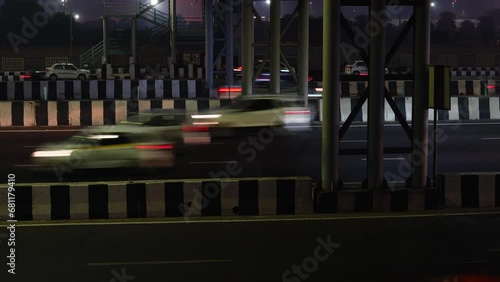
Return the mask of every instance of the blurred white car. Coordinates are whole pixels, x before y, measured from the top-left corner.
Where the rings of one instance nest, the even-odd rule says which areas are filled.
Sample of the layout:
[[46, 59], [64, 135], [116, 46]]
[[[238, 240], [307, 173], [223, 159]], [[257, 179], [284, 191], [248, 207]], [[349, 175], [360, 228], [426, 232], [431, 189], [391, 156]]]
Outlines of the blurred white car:
[[[346, 65], [345, 68], [344, 73], [347, 75], [360, 75], [367, 76], [369, 71], [367, 66], [364, 61], [360, 60], [361, 61], [353, 61], [355, 62], [351, 65]], [[389, 71], [386, 67], [385, 69], [385, 73], [386, 75], [389, 74]]]
[[205, 126], [209, 127], [213, 136], [218, 136], [222, 131], [224, 135], [234, 135], [238, 129], [247, 129], [267, 127], [273, 128], [277, 132], [281, 132], [285, 134], [291, 131], [295, 131], [310, 130], [311, 116], [311, 109], [301, 105], [301, 101], [297, 96], [274, 95], [253, 95], [249, 96], [243, 96], [233, 101], [231, 105], [219, 110], [202, 113], [191, 116], [191, 121], [194, 126]]
[[173, 167], [175, 163], [174, 144], [152, 131], [148, 130], [141, 130], [136, 126], [130, 126], [120, 125], [118, 126], [113, 126], [91, 127], [63, 142], [54, 144], [48, 144], [39, 148], [32, 153], [31, 158], [35, 170], [55, 169], [58, 165], [60, 169], [72, 170], [87, 169], [116, 168], [168, 168]]
[[77, 68], [77, 67], [70, 63], [57, 63], [46, 69], [45, 77], [51, 80], [66, 79], [71, 79], [84, 80], [90, 78], [91, 74], [91, 70], [81, 69]]

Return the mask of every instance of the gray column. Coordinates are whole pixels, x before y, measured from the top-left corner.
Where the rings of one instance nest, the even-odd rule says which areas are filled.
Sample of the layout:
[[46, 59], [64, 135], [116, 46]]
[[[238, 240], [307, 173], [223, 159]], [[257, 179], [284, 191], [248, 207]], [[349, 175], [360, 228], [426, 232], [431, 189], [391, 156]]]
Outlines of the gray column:
[[137, 62], [137, 18], [135, 17], [134, 16], [131, 20], [132, 25], [131, 28], [131, 40], [132, 58], [133, 62], [131, 63], [136, 64]]
[[308, 105], [308, 87], [309, 65], [309, 5], [310, 0], [299, 0], [299, 35], [298, 68], [298, 88], [299, 96], [304, 97], [304, 101], [306, 106]]
[[370, 45], [369, 88], [368, 111], [368, 189], [379, 189], [383, 187], [383, 181], [384, 177], [383, 172], [384, 156], [383, 152], [384, 128], [384, 110], [385, 102], [384, 98], [385, 80], [385, 63], [386, 35], [385, 28], [387, 19], [380, 15], [386, 14], [386, 2], [378, 0], [371, 0], [370, 11]]
[[205, 62], [206, 78], [207, 88], [210, 89], [214, 88], [214, 81], [213, 83], [214, 77], [214, 34], [213, 29], [214, 31], [213, 10], [213, 0], [205, 0], [204, 4], [205, 6]]
[[280, 79], [281, 45], [281, 0], [271, 0], [270, 9], [271, 38], [271, 42], [270, 71], [270, 92], [274, 94], [280, 94]]
[[233, 34], [233, 11], [234, 9], [233, 4], [233, 0], [226, 0], [225, 19], [225, 25], [226, 35], [225, 33], [226, 47], [225, 53], [226, 61], [226, 85], [232, 85], [234, 80], [233, 72], [234, 66], [233, 57], [234, 59], [234, 51], [233, 53], [234, 48], [233, 43], [234, 45]]
[[177, 27], [176, 6], [176, 0], [170, 0], [169, 4], [170, 28], [170, 45], [171, 51], [172, 63], [177, 63], [177, 59], [176, 40]]
[[415, 7], [415, 41], [414, 72], [414, 89], [412, 113], [413, 134], [412, 151], [412, 188], [425, 188], [427, 180], [428, 158], [428, 66], [430, 62], [430, 0], [421, 0]]
[[248, 95], [252, 93], [252, 86], [254, 70], [253, 53], [254, 30], [253, 11], [252, 13], [253, 1], [251, 0], [244, 0], [242, 3], [242, 41], [241, 39], [242, 47], [242, 95]]
[[109, 25], [108, 18], [104, 17], [103, 18], [103, 57], [105, 61], [105, 62], [102, 63], [108, 63], [109, 61]]
[[340, 111], [340, 11], [341, 5], [339, 0], [323, 0], [323, 99], [322, 114], [323, 118], [322, 137], [322, 189], [327, 190], [338, 189], [339, 185], [339, 133]]

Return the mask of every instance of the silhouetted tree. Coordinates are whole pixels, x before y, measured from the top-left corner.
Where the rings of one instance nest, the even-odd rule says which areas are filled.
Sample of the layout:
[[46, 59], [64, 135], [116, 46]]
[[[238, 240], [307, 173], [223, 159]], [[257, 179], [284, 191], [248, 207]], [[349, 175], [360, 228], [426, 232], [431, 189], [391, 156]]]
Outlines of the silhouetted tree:
[[479, 22], [477, 30], [481, 38], [482, 43], [486, 45], [488, 45], [492, 43], [495, 37], [495, 26], [493, 18], [489, 16], [483, 16], [479, 18]]
[[468, 20], [467, 20], [463, 22], [462, 22], [457, 34], [457, 38], [459, 42], [466, 45], [470, 45], [475, 43], [477, 39], [476, 27], [475, 27], [474, 23]]
[[454, 13], [450, 12], [442, 12], [439, 16], [436, 26], [436, 33], [441, 42], [438, 42], [442, 44], [445, 43], [450, 43], [453, 41], [454, 35], [456, 31], [456, 26], [455, 19], [456, 21], [456, 16]]

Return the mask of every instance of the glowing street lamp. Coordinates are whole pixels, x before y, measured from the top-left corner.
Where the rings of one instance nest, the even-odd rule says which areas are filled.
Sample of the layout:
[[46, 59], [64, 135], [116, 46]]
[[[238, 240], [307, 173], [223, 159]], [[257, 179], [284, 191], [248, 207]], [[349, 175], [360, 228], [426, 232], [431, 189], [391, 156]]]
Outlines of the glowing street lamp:
[[154, 6], [158, 4], [158, 0], [151, 0], [150, 3], [153, 7]]

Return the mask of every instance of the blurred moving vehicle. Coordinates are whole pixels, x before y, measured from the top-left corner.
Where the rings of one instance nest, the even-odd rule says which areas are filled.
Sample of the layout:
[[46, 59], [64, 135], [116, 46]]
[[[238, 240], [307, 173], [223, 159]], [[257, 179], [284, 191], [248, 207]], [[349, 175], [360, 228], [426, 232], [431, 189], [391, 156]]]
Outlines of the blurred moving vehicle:
[[294, 131], [299, 131], [310, 130], [312, 117], [310, 108], [303, 107], [303, 101], [296, 96], [278, 95], [253, 95], [251, 96], [243, 96], [233, 101], [231, 105], [216, 111], [211, 111], [194, 115], [191, 116], [191, 122], [193, 126], [205, 126], [209, 128], [212, 137], [229, 136], [234, 136], [240, 133], [245, 133], [252, 132], [252, 129], [261, 129], [264, 127], [272, 128], [276, 135], [285, 135]]
[[31, 156], [32, 163], [35, 171], [51, 169], [69, 170], [115, 168], [170, 168], [174, 166], [175, 162], [174, 146], [173, 142], [154, 132], [149, 130], [141, 130], [136, 126], [118, 125], [116, 126], [109, 126], [91, 127], [74, 136], [63, 142], [52, 144], [47, 144], [34, 151]]
[[45, 77], [51, 80], [64, 79], [70, 79], [85, 80], [91, 77], [91, 71], [86, 69], [79, 69], [74, 65], [70, 63], [57, 63], [46, 69]]
[[[344, 74], [347, 75], [368, 75], [369, 70], [365, 62], [361, 60], [357, 61], [354, 61], [354, 63], [350, 65], [346, 65], [345, 67]], [[389, 74], [389, 71], [386, 67], [385, 69], [385, 73], [386, 75]]]

